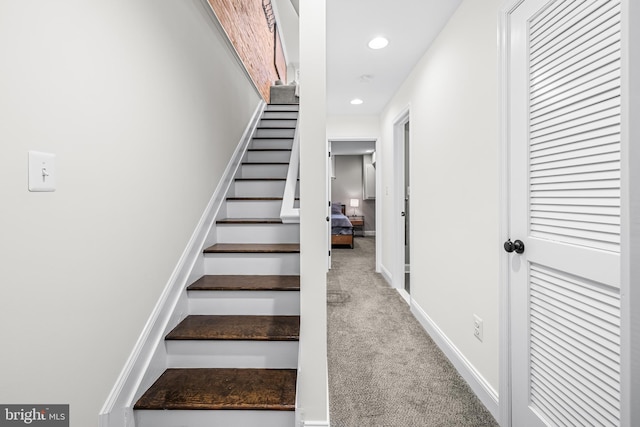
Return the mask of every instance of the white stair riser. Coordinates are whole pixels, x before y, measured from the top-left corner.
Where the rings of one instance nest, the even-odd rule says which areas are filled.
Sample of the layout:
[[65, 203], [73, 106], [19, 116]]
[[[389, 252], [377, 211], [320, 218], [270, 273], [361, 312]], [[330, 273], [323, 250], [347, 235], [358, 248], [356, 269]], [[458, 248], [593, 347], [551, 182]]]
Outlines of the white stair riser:
[[283, 151], [247, 151], [245, 158], [246, 162], [284, 162], [286, 163], [290, 161], [291, 154], [291, 150], [285, 150]]
[[299, 111], [299, 104], [272, 104], [266, 106], [265, 111], [295, 111], [295, 112]]
[[297, 369], [298, 341], [238, 341], [224, 340], [220, 341], [214, 340], [201, 341], [197, 340], [168, 340], [166, 344], [169, 368], [241, 368], [264, 369]]
[[268, 119], [262, 118], [259, 124], [259, 128], [280, 128], [295, 129], [297, 121], [296, 119]]
[[136, 427], [237, 427], [295, 427], [295, 411], [272, 411], [250, 410], [219, 410], [215, 411], [203, 410], [136, 410], [134, 415]]
[[271, 253], [267, 254], [261, 253], [257, 254], [253, 253], [226, 253], [222, 254], [205, 254], [204, 267], [204, 274], [213, 275], [232, 275], [236, 274], [257, 275], [300, 275], [300, 268], [299, 253]]
[[217, 243], [299, 243], [299, 224], [217, 224]]
[[295, 128], [289, 129], [278, 129], [260, 128], [255, 131], [254, 137], [261, 138], [293, 138], [295, 133]]
[[252, 164], [243, 164], [240, 173], [240, 177], [245, 178], [286, 178], [288, 171], [289, 165], [287, 164], [280, 165], [258, 164], [250, 165]]
[[282, 180], [274, 181], [265, 181], [251, 180], [247, 181], [243, 180], [235, 180], [233, 188], [233, 194], [237, 197], [282, 197], [283, 195], [286, 181]]
[[300, 300], [298, 291], [228, 291], [188, 291], [189, 315], [300, 315]]
[[284, 111], [265, 111], [263, 114], [262, 118], [265, 119], [265, 118], [270, 119], [297, 119], [298, 117], [298, 112]]
[[250, 148], [259, 149], [291, 149], [293, 145], [293, 138], [266, 138], [264, 139], [253, 139], [251, 143]]
[[237, 201], [231, 200], [226, 201], [227, 217], [230, 218], [279, 218], [282, 205], [282, 200], [239, 200]]

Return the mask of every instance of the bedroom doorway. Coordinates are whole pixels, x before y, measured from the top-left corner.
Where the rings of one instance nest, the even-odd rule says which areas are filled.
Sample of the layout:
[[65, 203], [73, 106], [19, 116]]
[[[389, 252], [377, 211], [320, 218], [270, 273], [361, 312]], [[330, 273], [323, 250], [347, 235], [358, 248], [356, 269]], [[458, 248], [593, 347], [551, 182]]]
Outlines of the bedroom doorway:
[[410, 247], [411, 243], [410, 234], [411, 213], [410, 196], [410, 113], [408, 107], [394, 122], [394, 178], [395, 210], [397, 214], [395, 223], [396, 237], [395, 245], [397, 254], [395, 272], [394, 285], [406, 301], [410, 304], [411, 285], [410, 262]]
[[[357, 243], [359, 239], [367, 238], [371, 239], [375, 238], [378, 220], [378, 205], [376, 201], [376, 194], [378, 190], [379, 171], [376, 167], [376, 138], [342, 138], [329, 140], [329, 172], [328, 193], [330, 197], [329, 209], [332, 204], [342, 205], [344, 214], [353, 225], [351, 242], [357, 250]], [[375, 240], [375, 257], [376, 271], [379, 271], [379, 241]], [[333, 245], [330, 256], [335, 254], [335, 249], [342, 248], [349, 248], [351, 243]], [[332, 234], [329, 241], [338, 242], [344, 242], [347, 236], [336, 236]], [[331, 220], [330, 233], [334, 228], [333, 213], [329, 213]]]

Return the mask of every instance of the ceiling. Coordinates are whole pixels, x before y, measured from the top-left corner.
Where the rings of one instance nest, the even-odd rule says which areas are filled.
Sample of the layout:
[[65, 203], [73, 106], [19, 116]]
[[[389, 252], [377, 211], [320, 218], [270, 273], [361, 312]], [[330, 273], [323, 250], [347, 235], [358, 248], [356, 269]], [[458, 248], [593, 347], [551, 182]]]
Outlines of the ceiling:
[[[327, 0], [327, 106], [329, 115], [366, 115], [379, 114], [455, 11], [462, 0]], [[376, 36], [385, 36], [390, 44], [382, 50], [371, 50], [367, 43]], [[351, 105], [349, 101], [357, 97], [365, 101], [360, 105]]]
[[[327, 111], [329, 115], [376, 115], [380, 113], [463, 0], [326, 0], [327, 6]], [[290, 63], [298, 64], [298, 24], [299, 0], [273, 0], [279, 19], [280, 30], [284, 33], [285, 48]], [[385, 36], [389, 41], [389, 45], [380, 51], [368, 48], [368, 41], [377, 36]], [[351, 105], [350, 101], [355, 98], [363, 99], [362, 105]]]

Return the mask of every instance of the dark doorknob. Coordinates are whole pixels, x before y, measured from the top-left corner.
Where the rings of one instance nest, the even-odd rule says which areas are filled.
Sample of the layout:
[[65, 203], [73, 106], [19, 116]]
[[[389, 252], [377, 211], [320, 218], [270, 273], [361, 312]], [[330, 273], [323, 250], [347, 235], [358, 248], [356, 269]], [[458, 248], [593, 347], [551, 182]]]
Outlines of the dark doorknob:
[[405, 212], [401, 212], [401, 216], [404, 216], [402, 217], [406, 216], [406, 213]]
[[509, 238], [504, 244], [504, 248], [506, 252], [511, 253], [515, 251], [516, 253], [521, 254], [525, 251], [525, 247], [524, 243], [520, 240], [515, 240], [513, 243]]

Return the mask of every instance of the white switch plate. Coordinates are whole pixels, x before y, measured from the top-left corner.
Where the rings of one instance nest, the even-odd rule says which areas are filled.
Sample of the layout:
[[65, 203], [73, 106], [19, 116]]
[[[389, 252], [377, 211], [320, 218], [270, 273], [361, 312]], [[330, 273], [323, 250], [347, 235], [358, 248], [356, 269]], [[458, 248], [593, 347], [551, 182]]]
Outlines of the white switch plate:
[[35, 151], [29, 151], [28, 159], [28, 183], [29, 191], [34, 192], [51, 192], [55, 191], [56, 177], [55, 159], [56, 157], [54, 154]]

